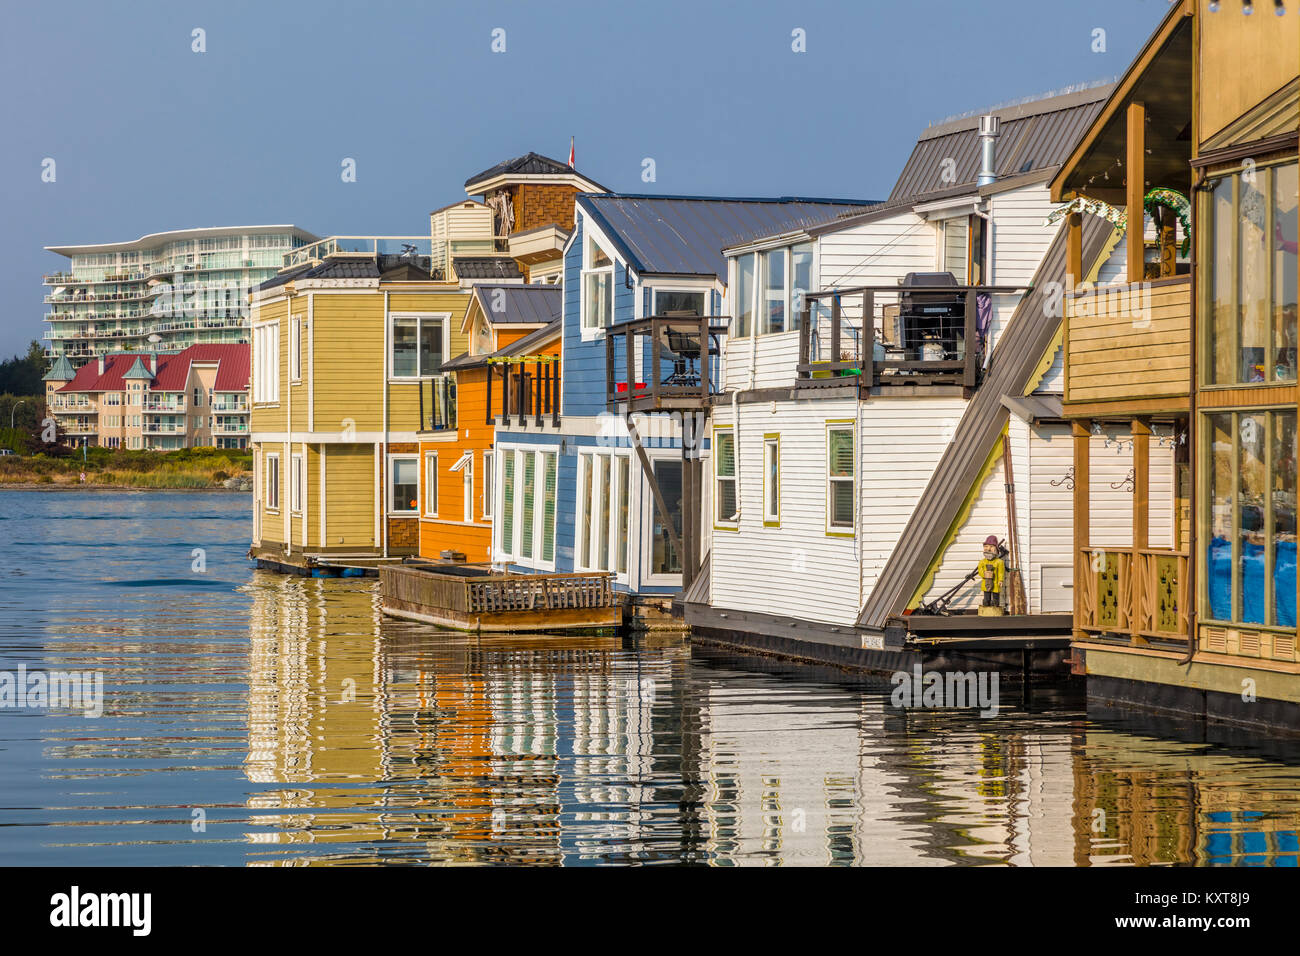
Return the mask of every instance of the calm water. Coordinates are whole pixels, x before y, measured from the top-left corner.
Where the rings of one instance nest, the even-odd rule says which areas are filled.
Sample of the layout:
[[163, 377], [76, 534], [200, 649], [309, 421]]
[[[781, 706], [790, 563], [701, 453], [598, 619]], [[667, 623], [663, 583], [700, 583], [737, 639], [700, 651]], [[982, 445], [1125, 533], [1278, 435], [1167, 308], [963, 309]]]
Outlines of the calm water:
[[[0, 492], [0, 669], [101, 670], [106, 713], [96, 720], [71, 710], [0, 709], [0, 864], [373, 864], [380, 863], [646, 864], [685, 861], [724, 865], [828, 864], [1227, 864], [1296, 866], [1300, 807], [1300, 765], [1280, 751], [1184, 742], [1113, 722], [1090, 722], [1079, 701], [1043, 692], [987, 721], [953, 711], [902, 714], [888, 706], [887, 688], [694, 650], [682, 638], [474, 638], [386, 620], [378, 613], [374, 579], [310, 580], [252, 571], [246, 560], [248, 498], [227, 494]], [[194, 549], [203, 549], [207, 569], [194, 571]]]

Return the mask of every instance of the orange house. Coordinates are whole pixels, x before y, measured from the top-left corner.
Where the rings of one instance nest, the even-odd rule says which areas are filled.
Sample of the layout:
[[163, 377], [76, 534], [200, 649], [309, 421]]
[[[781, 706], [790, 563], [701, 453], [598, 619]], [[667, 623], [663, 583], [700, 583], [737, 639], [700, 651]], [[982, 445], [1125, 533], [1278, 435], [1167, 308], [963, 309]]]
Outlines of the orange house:
[[526, 284], [476, 284], [462, 330], [469, 335], [470, 350], [442, 364], [441, 374], [423, 385], [419, 445], [421, 467], [419, 556], [431, 560], [463, 560], [475, 563], [491, 561], [495, 423], [505, 417], [552, 415], [559, 409], [560, 287], [552, 285]]

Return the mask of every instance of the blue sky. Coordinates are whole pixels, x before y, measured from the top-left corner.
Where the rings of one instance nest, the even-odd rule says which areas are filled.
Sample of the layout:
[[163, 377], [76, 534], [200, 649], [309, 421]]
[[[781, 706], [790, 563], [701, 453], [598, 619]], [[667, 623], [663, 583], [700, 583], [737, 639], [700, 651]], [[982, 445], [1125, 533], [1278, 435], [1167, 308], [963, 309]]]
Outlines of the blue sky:
[[[0, 356], [20, 351], [43, 332], [41, 275], [66, 263], [45, 245], [120, 241], [171, 228], [292, 222], [318, 234], [427, 234], [429, 211], [462, 197], [465, 178], [503, 159], [533, 150], [564, 160], [572, 134], [580, 171], [614, 190], [682, 194], [885, 197], [921, 129], [945, 116], [1122, 73], [1167, 9], [1169, 0], [883, 0], [719, 3], [704, 0], [640, 0], [636, 2], [312, 2], [62, 2], [6, 5], [0, 53], [4, 90], [0, 182], [5, 267], [0, 275]], [[356, 159], [357, 182], [339, 177], [343, 158]], [[56, 160], [57, 182], [41, 182], [41, 162]], [[193, 29], [206, 30], [206, 53], [191, 52]], [[491, 52], [493, 29], [505, 29], [506, 52]], [[640, 179], [645, 157], [655, 159], [657, 182]], [[806, 53], [791, 51], [794, 29], [806, 31]], [[1105, 52], [1093, 52], [1095, 29], [1105, 30]]]

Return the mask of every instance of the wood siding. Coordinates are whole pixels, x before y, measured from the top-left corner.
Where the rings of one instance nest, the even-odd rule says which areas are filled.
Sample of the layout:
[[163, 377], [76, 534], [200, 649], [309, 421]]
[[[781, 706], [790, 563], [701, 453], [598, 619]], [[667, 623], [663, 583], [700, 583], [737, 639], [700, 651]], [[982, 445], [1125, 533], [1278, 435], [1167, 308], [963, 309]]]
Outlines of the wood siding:
[[[1120, 286], [1099, 287], [1095, 295], [1067, 298], [1064, 305], [1069, 325], [1066, 385], [1066, 402], [1089, 402], [1141, 398], [1186, 396], [1189, 392], [1191, 345], [1190, 336], [1190, 282], [1181, 280], [1145, 285], [1136, 309], [1130, 304], [1128, 292], [1119, 300]], [[1080, 315], [1081, 308], [1086, 308], [1092, 314]]]

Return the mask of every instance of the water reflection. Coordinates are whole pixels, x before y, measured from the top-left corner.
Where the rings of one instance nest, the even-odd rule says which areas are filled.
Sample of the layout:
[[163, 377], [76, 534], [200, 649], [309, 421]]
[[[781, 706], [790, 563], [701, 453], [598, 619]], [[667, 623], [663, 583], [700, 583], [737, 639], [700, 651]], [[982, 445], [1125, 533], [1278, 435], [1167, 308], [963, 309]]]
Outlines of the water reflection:
[[[305, 580], [249, 571], [239, 551], [246, 528], [240, 498], [196, 496], [141, 504], [137, 496], [0, 494], [0, 526], [13, 544], [0, 555], [0, 667], [101, 668], [106, 679], [105, 717], [89, 722], [75, 713], [0, 710], [0, 815], [3, 862], [296, 865], [403, 863], [811, 865], [1296, 865], [1300, 809], [1300, 759], [1284, 745], [1214, 744], [1179, 738], [1179, 729], [1088, 718], [1081, 701], [1051, 690], [1007, 703], [997, 718], [890, 708], [887, 687], [703, 649], [679, 637], [472, 637], [383, 619], [372, 580]], [[117, 545], [90, 561], [81, 547], [116, 509], [127, 517], [111, 534]], [[207, 548], [209, 573], [191, 586], [184, 572], [192, 546]]]

